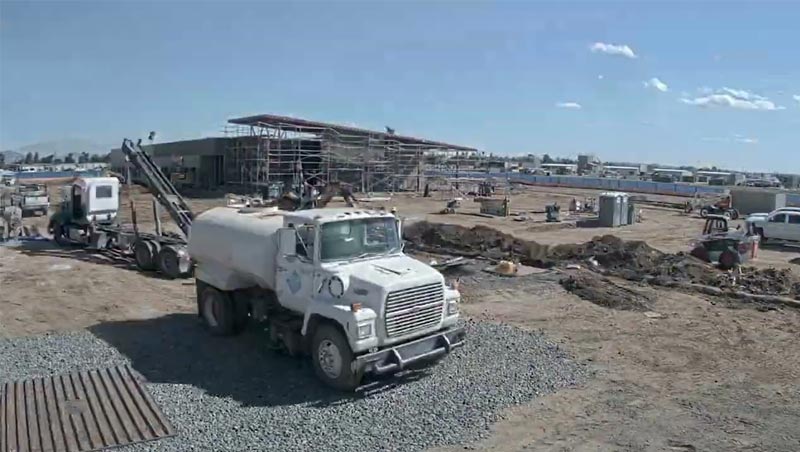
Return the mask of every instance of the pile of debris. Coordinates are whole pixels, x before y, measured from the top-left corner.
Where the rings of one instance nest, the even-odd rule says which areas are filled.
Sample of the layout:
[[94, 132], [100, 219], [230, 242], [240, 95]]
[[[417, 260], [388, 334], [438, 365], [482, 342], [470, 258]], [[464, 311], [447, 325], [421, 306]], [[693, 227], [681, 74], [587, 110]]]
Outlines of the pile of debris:
[[[443, 253], [486, 258], [492, 260], [512, 260], [527, 265], [541, 267], [584, 267], [598, 274], [661, 286], [692, 287], [711, 287], [727, 293], [748, 293], [760, 296], [777, 296], [800, 300], [800, 279], [791, 270], [763, 269], [743, 267], [731, 272], [721, 271], [712, 265], [684, 253], [668, 254], [653, 248], [643, 241], [626, 241], [611, 235], [596, 237], [585, 243], [548, 246], [533, 241], [523, 240], [485, 226], [468, 227], [420, 222], [411, 225], [403, 231], [410, 247], [434, 253]], [[581, 280], [570, 282], [572, 288], [595, 283]]]

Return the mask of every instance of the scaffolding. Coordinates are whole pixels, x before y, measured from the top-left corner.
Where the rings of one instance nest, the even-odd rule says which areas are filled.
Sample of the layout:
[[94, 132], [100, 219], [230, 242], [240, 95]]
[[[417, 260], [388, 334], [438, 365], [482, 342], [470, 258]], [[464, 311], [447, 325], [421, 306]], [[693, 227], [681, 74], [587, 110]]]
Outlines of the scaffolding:
[[348, 183], [357, 191], [364, 193], [381, 192], [422, 191], [426, 171], [446, 161], [457, 168], [461, 157], [473, 158], [477, 153], [476, 149], [394, 134], [392, 131], [382, 132], [273, 115], [261, 115], [231, 120], [225, 130], [228, 144], [225, 168], [227, 184], [240, 185], [244, 191], [274, 194], [277, 190], [301, 192], [305, 185], [323, 185], [333, 181]]

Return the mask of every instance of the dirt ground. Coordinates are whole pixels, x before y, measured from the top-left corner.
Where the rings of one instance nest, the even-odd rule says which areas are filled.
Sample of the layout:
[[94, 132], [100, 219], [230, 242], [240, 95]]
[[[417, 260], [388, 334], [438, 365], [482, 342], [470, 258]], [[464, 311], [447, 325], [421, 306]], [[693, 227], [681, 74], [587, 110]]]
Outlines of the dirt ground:
[[[800, 311], [787, 307], [723, 303], [716, 299], [614, 279], [617, 286], [643, 295], [647, 309], [622, 310], [599, 306], [566, 291], [558, 282], [564, 270], [554, 270], [492, 285], [469, 277], [462, 278], [463, 312], [470, 317], [544, 331], [597, 373], [583, 387], [554, 394], [508, 411], [504, 420], [495, 425], [492, 436], [479, 444], [443, 449], [450, 451], [469, 449], [500, 451], [535, 450], [589, 450], [661, 451], [800, 450]], [[106, 321], [151, 318], [195, 310], [194, 280], [167, 280], [137, 271], [128, 256], [88, 253], [79, 249], [60, 249], [45, 241], [32, 241], [13, 246], [0, 246], [0, 337], [87, 328]], [[461, 213], [447, 216], [436, 213], [445, 207], [441, 194], [430, 198], [399, 196], [369, 205], [392, 207], [409, 220], [425, 220], [470, 226], [484, 224], [522, 238], [549, 244], [583, 242], [610, 232], [624, 239], [639, 239], [664, 252], [688, 251], [689, 242], [700, 234], [702, 220], [672, 210], [645, 208], [644, 222], [620, 229], [545, 226], [543, 213], [532, 213], [533, 220], [515, 221], [511, 218], [486, 218], [474, 215], [479, 207], [470, 200], [462, 201]], [[564, 207], [573, 198], [597, 194], [582, 190], [530, 188], [510, 199], [514, 212], [542, 212], [545, 205], [557, 200]], [[788, 261], [800, 255], [795, 249], [763, 249], [755, 266], [799, 269]], [[134, 197], [142, 224], [153, 222], [149, 195], [138, 189]], [[220, 198], [190, 199], [193, 209], [199, 211], [224, 203]], [[45, 218], [25, 219], [44, 228]]]

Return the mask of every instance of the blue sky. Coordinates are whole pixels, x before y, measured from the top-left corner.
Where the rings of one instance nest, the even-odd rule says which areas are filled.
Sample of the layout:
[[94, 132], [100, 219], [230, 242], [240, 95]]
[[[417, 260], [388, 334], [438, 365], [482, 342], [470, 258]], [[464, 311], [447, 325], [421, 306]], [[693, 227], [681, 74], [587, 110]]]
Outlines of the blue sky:
[[782, 3], [530, 2], [328, 2], [324, 3], [228, 2], [4, 2], [0, 3], [0, 150], [61, 138], [85, 138], [113, 144], [125, 137], [144, 137], [149, 130], [157, 130], [161, 141], [216, 135], [229, 117], [261, 113], [277, 113], [379, 129], [388, 124], [401, 133], [475, 146], [494, 153], [570, 155], [594, 151], [604, 160], [653, 161], [678, 164], [715, 164], [736, 169], [800, 171], [800, 4]]

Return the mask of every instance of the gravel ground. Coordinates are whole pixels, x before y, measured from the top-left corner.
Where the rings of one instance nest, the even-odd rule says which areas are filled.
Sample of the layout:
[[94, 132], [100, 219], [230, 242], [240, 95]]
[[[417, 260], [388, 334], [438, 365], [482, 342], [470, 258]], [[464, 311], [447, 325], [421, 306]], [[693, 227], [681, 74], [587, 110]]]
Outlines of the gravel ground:
[[352, 450], [357, 451], [384, 450], [413, 451], [442, 445], [469, 443], [485, 436], [504, 408], [528, 402], [538, 396], [575, 385], [584, 379], [586, 370], [569, 360], [566, 354], [541, 335], [502, 325], [468, 322], [468, 344], [435, 365], [391, 377], [372, 381], [357, 395], [342, 395], [318, 385], [308, 360], [295, 359], [264, 349], [262, 333], [254, 331], [233, 339], [210, 338], [192, 315], [172, 315], [158, 319], [111, 323], [97, 326], [86, 332], [0, 340], [0, 381], [128, 362], [149, 380], [148, 388], [178, 431], [177, 437], [124, 447], [119, 451], [250, 450]]

